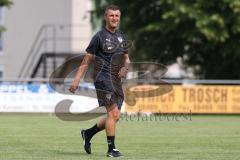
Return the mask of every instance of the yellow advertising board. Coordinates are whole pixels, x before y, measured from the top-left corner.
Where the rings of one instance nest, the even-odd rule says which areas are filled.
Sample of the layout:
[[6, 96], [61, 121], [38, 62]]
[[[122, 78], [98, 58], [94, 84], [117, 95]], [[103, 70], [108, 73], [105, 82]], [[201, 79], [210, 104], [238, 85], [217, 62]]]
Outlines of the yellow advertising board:
[[[154, 96], [150, 96], [140, 97], [136, 98], [136, 103], [130, 105], [127, 101], [125, 104], [125, 112], [144, 112], [167, 113], [204, 113], [209, 114], [213, 113], [228, 114], [240, 114], [240, 85], [173, 85], [171, 91], [162, 95]], [[147, 86], [138, 86], [138, 88], [144, 88], [145, 91]]]

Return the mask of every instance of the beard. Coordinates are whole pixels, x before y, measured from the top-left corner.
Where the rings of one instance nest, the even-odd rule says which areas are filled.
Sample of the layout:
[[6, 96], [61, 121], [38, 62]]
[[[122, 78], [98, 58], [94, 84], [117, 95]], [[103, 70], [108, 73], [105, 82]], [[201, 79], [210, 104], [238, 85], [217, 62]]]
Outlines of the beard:
[[119, 26], [119, 23], [117, 22], [118, 23], [114, 22], [116, 23], [112, 22], [112, 24], [110, 21], [109, 26], [110, 28], [115, 29]]

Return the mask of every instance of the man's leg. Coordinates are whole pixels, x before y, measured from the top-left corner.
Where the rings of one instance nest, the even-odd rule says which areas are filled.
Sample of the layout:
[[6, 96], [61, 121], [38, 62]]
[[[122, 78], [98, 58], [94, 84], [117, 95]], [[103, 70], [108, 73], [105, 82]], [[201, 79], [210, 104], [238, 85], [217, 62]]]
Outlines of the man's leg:
[[87, 135], [90, 140], [94, 135], [100, 131], [104, 130], [105, 128], [106, 118], [103, 118], [99, 120], [99, 122], [92, 127], [86, 130], [85, 131], [86, 137]]
[[107, 117], [105, 125], [106, 135], [107, 135], [108, 149], [107, 156], [112, 157], [117, 157], [124, 156], [116, 149], [115, 144], [115, 138], [116, 128], [116, 124], [119, 119], [120, 115], [120, 112], [117, 106], [117, 104], [113, 104], [111, 105], [106, 107], [107, 111]]
[[[114, 158], [116, 155], [117, 157], [122, 156], [119, 151], [114, 151], [115, 147], [115, 135], [116, 123], [118, 120], [120, 116], [120, 111], [118, 108], [117, 104], [111, 104], [113, 105], [106, 106], [107, 113], [107, 117], [101, 119], [92, 127], [86, 130], [83, 130], [81, 131], [82, 137], [84, 140], [84, 147], [85, 151], [89, 154], [91, 154], [91, 142], [90, 142], [93, 136], [97, 133], [105, 129], [106, 131], [107, 138], [108, 144], [108, 153], [113, 154]], [[111, 154], [110, 156], [112, 156]]]
[[105, 125], [107, 117], [100, 119], [97, 123], [97, 127], [102, 129], [103, 131], [105, 129]]
[[86, 130], [82, 130], [81, 133], [82, 137], [84, 141], [84, 147], [85, 151], [89, 154], [91, 154], [91, 140], [94, 135], [99, 132], [105, 129], [105, 125], [106, 121], [107, 118], [103, 118], [99, 120], [99, 122], [92, 127]]

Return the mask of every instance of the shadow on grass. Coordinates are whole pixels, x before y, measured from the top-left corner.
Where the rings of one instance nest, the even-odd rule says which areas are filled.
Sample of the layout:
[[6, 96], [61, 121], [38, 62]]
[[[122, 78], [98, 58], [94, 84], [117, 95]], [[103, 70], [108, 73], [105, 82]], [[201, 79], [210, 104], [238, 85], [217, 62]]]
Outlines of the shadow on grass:
[[96, 153], [88, 154], [83, 151], [82, 152], [80, 147], [79, 151], [71, 151], [55, 150], [51, 150], [54, 152], [58, 155], [71, 156], [78, 156], [80, 158], [86, 157], [90, 158], [95, 157], [105, 157], [105, 154], [104, 153], [100, 154], [102, 153]]
[[60, 150], [56, 151], [55, 149], [55, 153], [59, 155], [72, 156], [86, 156], [86, 153], [81, 152], [79, 151], [80, 152], [72, 151], [62, 151]]

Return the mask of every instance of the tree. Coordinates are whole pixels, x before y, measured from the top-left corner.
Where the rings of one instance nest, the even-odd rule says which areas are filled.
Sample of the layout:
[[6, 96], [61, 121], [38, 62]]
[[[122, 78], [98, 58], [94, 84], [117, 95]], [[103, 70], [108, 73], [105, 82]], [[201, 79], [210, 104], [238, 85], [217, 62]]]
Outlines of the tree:
[[93, 13], [93, 24], [97, 25], [94, 20], [103, 16], [105, 6], [109, 4], [115, 4], [120, 6], [123, 17], [121, 23], [121, 29], [129, 35], [130, 39], [134, 40], [135, 47], [131, 50], [131, 57], [137, 61], [150, 60], [157, 61], [164, 64], [170, 64], [176, 62], [176, 58], [181, 57], [185, 66], [193, 68], [195, 75], [200, 78], [213, 79], [240, 79], [240, 52], [240, 0], [146, 0], [141, 0], [135, 1], [131, 0], [125, 1], [117, 0], [107, 0], [103, 1], [99, 0], [94, 0], [96, 8]]
[[[5, 7], [3, 6], [9, 7], [14, 3], [10, 0], [0, 0], [0, 8]], [[4, 31], [5, 29], [0, 23], [0, 33]]]
[[1, 7], [4, 6], [10, 7], [13, 3], [11, 0], [0, 0], [0, 5]]

